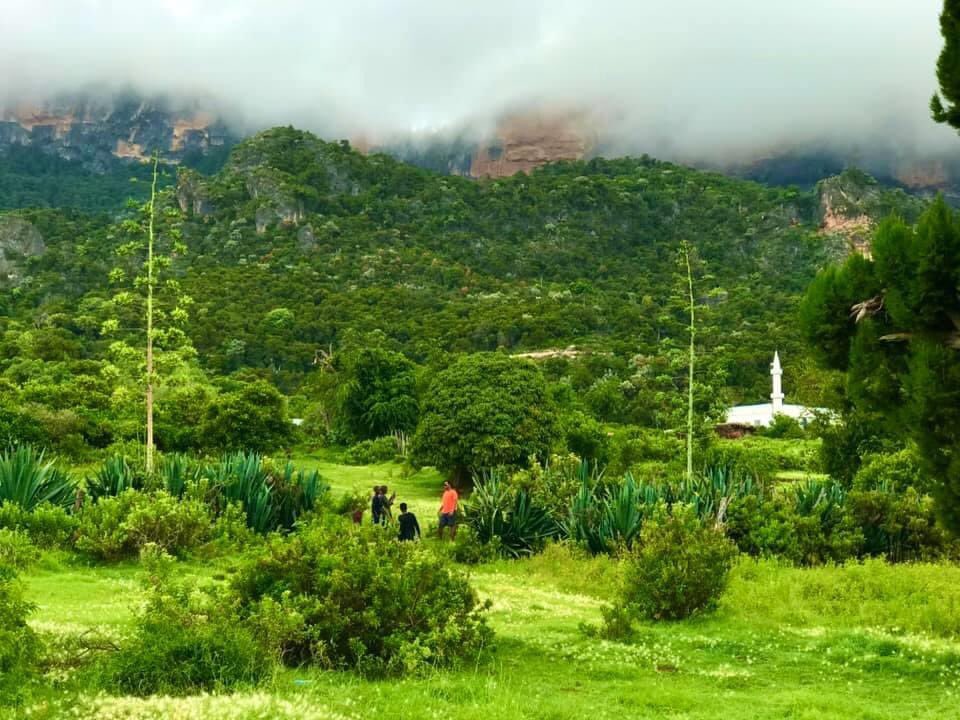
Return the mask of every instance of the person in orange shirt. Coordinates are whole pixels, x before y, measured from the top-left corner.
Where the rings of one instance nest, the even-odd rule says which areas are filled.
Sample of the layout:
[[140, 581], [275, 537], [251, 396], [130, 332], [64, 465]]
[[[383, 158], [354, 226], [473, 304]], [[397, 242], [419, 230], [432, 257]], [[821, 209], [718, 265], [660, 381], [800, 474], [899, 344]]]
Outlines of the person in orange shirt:
[[453, 540], [456, 534], [456, 516], [458, 504], [458, 492], [451, 486], [449, 482], [445, 482], [440, 509], [439, 534], [440, 539], [443, 540], [444, 530], [445, 526], [450, 528], [450, 539]]

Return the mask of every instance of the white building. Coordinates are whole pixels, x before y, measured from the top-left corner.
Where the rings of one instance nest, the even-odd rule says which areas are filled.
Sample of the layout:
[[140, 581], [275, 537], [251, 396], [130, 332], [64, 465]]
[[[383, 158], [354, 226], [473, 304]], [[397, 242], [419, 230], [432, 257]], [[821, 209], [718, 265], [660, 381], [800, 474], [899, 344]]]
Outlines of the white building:
[[785, 415], [798, 421], [800, 425], [805, 426], [814, 419], [814, 413], [822, 409], [784, 403], [784, 394], [782, 390], [782, 369], [778, 353], [776, 351], [771, 366], [772, 390], [770, 403], [734, 406], [728, 412], [725, 422], [729, 424], [757, 426], [767, 426], [772, 425], [775, 415]]

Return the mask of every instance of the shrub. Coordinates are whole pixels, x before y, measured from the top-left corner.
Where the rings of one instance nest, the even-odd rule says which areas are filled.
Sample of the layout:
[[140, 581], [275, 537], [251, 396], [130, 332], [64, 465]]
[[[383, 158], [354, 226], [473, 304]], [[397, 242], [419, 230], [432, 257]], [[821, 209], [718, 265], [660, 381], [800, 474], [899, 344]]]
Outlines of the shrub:
[[710, 446], [704, 459], [704, 463], [706, 467], [716, 466], [728, 468], [733, 472], [740, 475], [749, 475], [753, 477], [759, 482], [765, 484], [772, 481], [779, 468], [776, 457], [767, 447], [747, 444], [741, 441], [727, 441], [721, 440]]
[[511, 488], [526, 491], [537, 506], [543, 508], [555, 521], [560, 522], [565, 519], [571, 502], [585, 482], [594, 487], [601, 482], [604, 474], [599, 465], [581, 459], [575, 455], [553, 455], [545, 465], [532, 463], [530, 469], [517, 471], [510, 476], [508, 483]]
[[208, 507], [199, 501], [187, 499], [179, 500], [163, 490], [137, 497], [122, 525], [134, 549], [140, 549], [151, 543], [174, 555], [182, 555], [208, 539], [211, 532], [211, 517]]
[[45, 549], [66, 547], [70, 542], [78, 526], [79, 522], [77, 518], [67, 513], [63, 508], [46, 503], [35, 506], [32, 511], [26, 510], [16, 503], [5, 502], [0, 504], [0, 527], [25, 532], [36, 547]]
[[455, 562], [470, 565], [475, 565], [493, 561], [501, 557], [501, 550], [499, 538], [494, 537], [486, 542], [481, 541], [471, 526], [465, 525], [458, 529], [454, 542], [441, 546], [449, 549], [450, 556]]
[[797, 420], [789, 416], [781, 414], [774, 415], [773, 421], [769, 426], [761, 430], [762, 435], [770, 438], [783, 439], [802, 439], [806, 437], [806, 433], [804, 429]]
[[5, 565], [19, 570], [25, 568], [37, 560], [39, 556], [37, 548], [31, 543], [29, 538], [24, 532], [6, 529], [0, 529], [0, 566]]
[[621, 605], [645, 618], [659, 620], [683, 619], [714, 608], [727, 584], [728, 576], [737, 553], [736, 548], [719, 530], [703, 525], [691, 509], [684, 506], [674, 506], [671, 516], [660, 512], [659, 517], [648, 520], [641, 531], [640, 544], [628, 558]]
[[158, 472], [162, 486], [169, 493], [175, 497], [179, 498], [183, 497], [187, 490], [199, 480], [202, 469], [199, 464], [185, 454], [179, 453], [169, 453], [162, 456], [159, 463]]
[[861, 466], [854, 476], [852, 484], [854, 489], [868, 491], [901, 492], [910, 486], [921, 492], [929, 492], [933, 485], [932, 479], [924, 472], [918, 452], [915, 445], [895, 452], [885, 453], [870, 453], [863, 458]]
[[209, 538], [212, 532], [210, 511], [205, 504], [193, 499], [178, 500], [164, 491], [141, 493], [134, 490], [127, 490], [115, 497], [104, 497], [84, 507], [75, 548], [102, 560], [111, 561], [134, 555], [143, 547], [153, 544], [172, 554], [183, 555]]
[[95, 502], [86, 504], [83, 507], [75, 545], [76, 549], [104, 561], [118, 560], [133, 555], [135, 548], [124, 523], [140, 494], [133, 490], [128, 490], [115, 497], [104, 497]]
[[0, 452], [0, 502], [16, 503], [26, 510], [31, 510], [43, 503], [48, 503], [62, 507], [71, 507], [75, 498], [75, 489], [73, 483], [67, 474], [55, 467], [52, 462], [44, 462], [44, 453], [29, 445], [23, 445]]
[[397, 447], [395, 439], [391, 435], [371, 440], [363, 440], [349, 447], [343, 454], [343, 462], [349, 465], [366, 465], [389, 461], [397, 456]]
[[347, 521], [332, 517], [328, 523], [315, 522], [305, 525], [296, 535], [272, 538], [262, 553], [244, 564], [234, 582], [243, 614], [252, 621], [256, 637], [262, 637], [287, 664], [310, 662], [329, 668], [352, 668], [376, 674], [413, 671], [423, 667], [451, 665], [464, 658], [476, 655], [492, 638], [484, 617], [485, 605], [481, 604], [465, 577], [450, 568], [448, 563], [412, 543], [395, 543], [392, 533], [376, 527], [351, 528]]
[[28, 685], [34, 674], [40, 648], [39, 640], [26, 622], [29, 613], [33, 610], [33, 606], [24, 599], [22, 590], [13, 567], [0, 561], [0, 706], [19, 705], [25, 697]]
[[758, 496], [746, 496], [734, 499], [728, 506], [725, 528], [728, 535], [741, 551], [755, 557], [781, 557], [795, 564], [813, 566], [830, 562], [841, 563], [858, 556], [863, 544], [863, 535], [847, 506], [847, 498], [838, 485], [810, 481], [796, 487], [793, 497], [786, 495], [768, 499]]
[[225, 393], [214, 399], [207, 408], [201, 427], [201, 435], [211, 449], [229, 451], [244, 448], [264, 452], [275, 450], [292, 440], [294, 427], [288, 417], [285, 398], [275, 387], [262, 380], [240, 386], [237, 390]]
[[878, 490], [850, 492], [849, 500], [851, 514], [864, 536], [863, 552], [867, 555], [883, 556], [891, 562], [912, 561], [936, 559], [950, 550], [952, 546], [944, 531], [936, 522], [933, 499], [929, 496], [921, 496], [914, 488], [910, 487], [901, 493], [886, 492]]
[[592, 461], [597, 464], [604, 465], [608, 463], [610, 458], [610, 441], [602, 424], [585, 413], [579, 411], [575, 411], [563, 417], [561, 422], [566, 438], [566, 447], [578, 456]]
[[816, 439], [780, 439], [758, 436], [754, 436], [735, 441], [727, 441], [733, 443], [738, 444], [749, 452], [765, 453], [776, 470], [795, 471], [801, 471], [811, 473], [820, 473], [822, 468], [821, 455], [822, 440]]
[[145, 582], [148, 589], [147, 605], [137, 619], [134, 635], [119, 651], [104, 662], [100, 670], [101, 683], [108, 689], [135, 695], [168, 694], [177, 695], [230, 688], [240, 685], [256, 684], [270, 675], [272, 664], [269, 657], [240, 620], [230, 602], [220, 593], [211, 590], [196, 592], [192, 583], [171, 580], [169, 560], [153, 546], [144, 550], [144, 562], [148, 570]]

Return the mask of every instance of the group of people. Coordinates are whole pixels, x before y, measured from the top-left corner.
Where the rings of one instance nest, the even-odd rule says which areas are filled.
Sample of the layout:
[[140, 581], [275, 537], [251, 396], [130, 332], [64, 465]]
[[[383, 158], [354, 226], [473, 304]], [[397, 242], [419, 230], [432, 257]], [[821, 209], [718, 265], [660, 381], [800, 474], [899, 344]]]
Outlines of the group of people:
[[[439, 538], [443, 540], [445, 528], [449, 528], [449, 536], [452, 541], [456, 536], [459, 495], [449, 482], [445, 482], [439, 510]], [[374, 486], [371, 501], [371, 514], [373, 524], [386, 525], [393, 520], [392, 507], [396, 498], [396, 492], [388, 496], [388, 487], [384, 485]], [[400, 513], [397, 517], [398, 529], [398, 540], [403, 541], [411, 541], [421, 538], [421, 531], [416, 515], [408, 510], [408, 504], [402, 501], [399, 505]], [[359, 523], [362, 517], [362, 510], [354, 515], [354, 520]]]

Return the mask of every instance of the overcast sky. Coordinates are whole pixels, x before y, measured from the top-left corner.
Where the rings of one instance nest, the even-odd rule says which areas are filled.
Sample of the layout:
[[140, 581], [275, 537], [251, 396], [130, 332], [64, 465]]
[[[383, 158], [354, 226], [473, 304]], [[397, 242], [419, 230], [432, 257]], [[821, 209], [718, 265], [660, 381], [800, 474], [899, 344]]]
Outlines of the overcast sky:
[[52, 93], [98, 82], [114, 87], [130, 84], [145, 92], [209, 93], [234, 106], [253, 126], [291, 122], [328, 135], [384, 137], [396, 131], [429, 131], [488, 121], [506, 108], [541, 103], [593, 108], [630, 147], [669, 146], [678, 154], [721, 156], [808, 141], [868, 142], [873, 138], [897, 138], [897, 145], [929, 151], [956, 143], [956, 135], [931, 123], [926, 105], [935, 86], [934, 64], [941, 45], [937, 20], [941, 0], [368, 0], [10, 0], [0, 0], [3, 36], [0, 48], [0, 96]]

